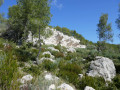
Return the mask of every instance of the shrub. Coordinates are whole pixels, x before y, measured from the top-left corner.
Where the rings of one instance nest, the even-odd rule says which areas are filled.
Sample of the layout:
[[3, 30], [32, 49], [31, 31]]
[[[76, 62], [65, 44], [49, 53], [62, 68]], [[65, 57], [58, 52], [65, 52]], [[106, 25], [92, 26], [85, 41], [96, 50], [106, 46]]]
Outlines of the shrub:
[[120, 63], [115, 63], [116, 73], [120, 74]]
[[[12, 50], [11, 52], [5, 53], [3, 54], [6, 54], [4, 58], [2, 59], [4, 60], [0, 60], [0, 64], [1, 62], [0, 67], [0, 89], [5, 90], [17, 90], [19, 87], [19, 83], [17, 81], [18, 76], [19, 78], [18, 68], [17, 61], [13, 56]], [[0, 54], [1, 56], [1, 52]]]
[[59, 50], [60, 52], [61, 50], [61, 46], [59, 45], [55, 46], [54, 48]]
[[114, 84], [117, 88], [118, 89], [120, 90], [120, 75], [117, 75], [113, 80]]
[[95, 50], [91, 50], [88, 54], [89, 55], [85, 58], [89, 61], [91, 61], [95, 59], [95, 58], [98, 54], [99, 53]]
[[45, 54], [44, 57], [49, 58], [50, 58], [50, 54]]
[[74, 84], [74, 85], [79, 81], [78, 78], [78, 74], [82, 73], [81, 72], [81, 67], [75, 63], [68, 63], [63, 60], [61, 61], [60, 61], [59, 65], [59, 69], [60, 69], [57, 75], [58, 76], [64, 79], [70, 83]]
[[22, 70], [28, 73], [30, 73], [36, 76], [41, 74], [41, 70], [40, 72], [41, 68], [37, 66], [33, 66], [33, 64], [31, 67], [27, 68], [26, 67]]
[[15, 52], [15, 54], [18, 60], [21, 61], [25, 62], [31, 59], [31, 55], [32, 56], [29, 51], [19, 48], [20, 49], [16, 49]]
[[64, 54], [61, 52], [53, 52], [55, 53], [51, 53], [57, 58], [62, 58], [60, 57], [64, 58]]
[[26, 45], [29, 49], [30, 48], [33, 46], [33, 43], [29, 42], [27, 42]]
[[44, 60], [42, 63], [42, 67], [47, 70], [50, 71], [54, 71], [57, 67], [57, 65], [49, 60]]

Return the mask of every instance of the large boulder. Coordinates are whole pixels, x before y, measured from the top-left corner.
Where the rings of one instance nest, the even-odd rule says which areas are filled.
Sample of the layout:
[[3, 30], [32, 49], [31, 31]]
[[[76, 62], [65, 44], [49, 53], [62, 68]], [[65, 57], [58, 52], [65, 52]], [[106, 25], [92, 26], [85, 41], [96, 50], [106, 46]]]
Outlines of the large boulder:
[[87, 72], [88, 76], [94, 76], [92, 77], [98, 76], [102, 77], [106, 80], [104, 81], [111, 81], [111, 79], [113, 79], [116, 75], [116, 71], [113, 61], [108, 58], [99, 56], [97, 56], [95, 61], [92, 61], [90, 65], [90, 69], [88, 73]]

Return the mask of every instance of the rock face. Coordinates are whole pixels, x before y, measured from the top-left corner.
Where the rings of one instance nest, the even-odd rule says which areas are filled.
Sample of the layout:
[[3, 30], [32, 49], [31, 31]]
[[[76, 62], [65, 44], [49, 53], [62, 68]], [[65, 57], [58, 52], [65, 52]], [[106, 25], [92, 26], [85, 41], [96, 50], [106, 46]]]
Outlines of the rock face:
[[61, 90], [74, 90], [71, 86], [65, 83], [61, 84], [60, 86], [56, 87]]
[[[73, 48], [86, 48], [86, 46], [84, 45], [80, 45], [80, 40], [78, 40], [75, 38], [74, 37], [65, 35], [59, 31], [58, 31], [55, 29], [47, 27], [45, 30], [47, 31], [50, 30], [52, 31], [53, 35], [47, 38], [46, 38], [43, 36], [41, 36], [41, 38], [46, 45], [56, 45], [60, 44], [60, 45], [68, 48], [72, 47]], [[28, 37], [27, 42], [33, 42], [33, 45], [37, 44], [37, 43], [39, 39], [37, 38], [32, 38], [32, 34], [30, 31]]]
[[44, 43], [50, 45], [51, 44], [55, 45], [60, 44], [62, 46], [68, 47], [81, 48], [86, 48], [86, 46], [84, 45], [80, 45], [80, 40], [78, 40], [73, 37], [68, 36], [63, 34], [63, 33], [60, 32], [55, 29], [52, 28], [52, 29], [48, 27], [45, 29], [49, 30], [48, 29], [52, 31], [53, 33], [54, 34], [50, 37], [46, 39], [44, 39]]
[[93, 87], [86, 86], [84, 90], [96, 90], [92, 88]]
[[102, 77], [107, 81], [111, 81], [111, 79], [113, 79], [115, 77], [116, 73], [116, 71], [113, 61], [108, 58], [97, 56], [95, 61], [92, 61], [90, 65], [90, 70], [87, 74], [90, 76], [94, 76], [92, 77], [98, 76]]

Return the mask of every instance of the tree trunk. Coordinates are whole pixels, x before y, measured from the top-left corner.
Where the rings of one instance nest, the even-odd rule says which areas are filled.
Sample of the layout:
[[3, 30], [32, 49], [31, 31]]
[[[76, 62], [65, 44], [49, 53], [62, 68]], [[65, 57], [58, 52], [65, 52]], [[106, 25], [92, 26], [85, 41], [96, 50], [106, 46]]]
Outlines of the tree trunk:
[[39, 61], [39, 55], [41, 51], [41, 46], [40, 33], [40, 25], [39, 27], [39, 50], [36, 60], [37, 64], [39, 64], [38, 59]]

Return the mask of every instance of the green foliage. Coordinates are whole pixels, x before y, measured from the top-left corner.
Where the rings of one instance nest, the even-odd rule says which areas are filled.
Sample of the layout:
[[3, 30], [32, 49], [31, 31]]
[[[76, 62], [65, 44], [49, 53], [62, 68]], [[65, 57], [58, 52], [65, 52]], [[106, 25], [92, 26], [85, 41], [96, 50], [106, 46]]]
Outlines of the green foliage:
[[22, 49], [20, 48], [15, 50], [15, 54], [18, 60], [18, 61], [22, 61], [25, 62], [31, 60], [31, 53], [30, 55], [29, 51], [23, 49], [25, 48]]
[[77, 84], [75, 83], [78, 82], [78, 74], [82, 73], [81, 72], [81, 67], [75, 63], [68, 63], [62, 60], [63, 61], [60, 61], [59, 65], [59, 69], [60, 69], [58, 73], [58, 76], [63, 78], [64, 80], [68, 81], [68, 82], [73, 84], [73, 85]]
[[64, 54], [61, 52], [57, 52], [53, 54], [56, 58], [64, 58]]
[[9, 14], [8, 12], [9, 18], [9, 26], [10, 26], [8, 30], [4, 36], [8, 37], [6, 38], [12, 40], [16, 42], [18, 42], [18, 40], [23, 39], [27, 39], [28, 33], [30, 30], [34, 36], [35, 33], [38, 33], [38, 29], [40, 25], [41, 34], [42, 33], [44, 28], [46, 28], [46, 27], [49, 23], [51, 17], [50, 10], [50, 3], [48, 3], [48, 0], [17, 0], [17, 5], [15, 5], [9, 8]]
[[13, 52], [11, 51], [10, 53], [10, 51], [6, 53], [2, 52], [0, 52], [0, 56], [3, 55], [5, 56], [1, 59], [3, 60], [0, 60], [0, 64], [1, 62], [0, 67], [0, 89], [5, 90], [11, 90], [9, 89], [15, 90], [19, 89], [19, 82], [18, 84], [17, 80], [19, 76], [18, 69], [17, 61], [15, 57], [13, 57]]
[[42, 57], [50, 58], [50, 54], [46, 54]]
[[115, 63], [116, 73], [120, 74], [120, 63]]
[[95, 58], [98, 54], [99, 53], [95, 50], [91, 50], [88, 54], [89, 55], [85, 58], [89, 61], [91, 61], [95, 59]]
[[86, 76], [84, 77], [80, 80], [78, 86], [77, 84], [77, 88], [80, 88], [82, 90], [87, 86], [91, 86], [92, 87], [96, 90], [116, 90], [116, 86], [115, 88], [114, 84], [107, 82], [108, 86], [106, 84], [105, 80], [103, 78], [99, 77], [94, 77]]
[[120, 89], [120, 75], [117, 75], [113, 80], [114, 85], [118, 88], [116, 89]]
[[[118, 17], [115, 22], [116, 22], [118, 29], [120, 29], [120, 14], [119, 15], [118, 13]], [[119, 5], [119, 13], [120, 13], [120, 3]]]
[[49, 60], [44, 60], [42, 63], [42, 67], [48, 71], [55, 71], [55, 70], [57, 67], [56, 63], [54, 63]]
[[3, 4], [4, 0], [0, 0], [0, 6]]
[[79, 56], [87, 60], [88, 61], [94, 60], [94, 58], [98, 55], [98, 51], [93, 49], [94, 50], [82, 49], [77, 49], [77, 53], [79, 53]]
[[41, 68], [39, 66], [35, 66], [31, 65], [33, 66], [26, 68], [26, 66], [23, 70], [23, 71], [34, 75], [35, 76], [37, 76], [41, 74]]
[[108, 14], [103, 14], [100, 18], [98, 26], [97, 24], [98, 28], [97, 30], [96, 30], [98, 34], [99, 40], [100, 41], [112, 41], [113, 35], [112, 31], [111, 24], [107, 24], [108, 18]]
[[89, 44], [93, 44], [93, 43], [85, 39], [82, 35], [78, 34], [75, 30], [69, 30], [68, 28], [64, 27], [62, 28], [58, 26], [56, 26], [55, 29], [65, 34], [65, 35], [72, 36], [73, 36], [82, 42], [79, 43], [86, 45]]

